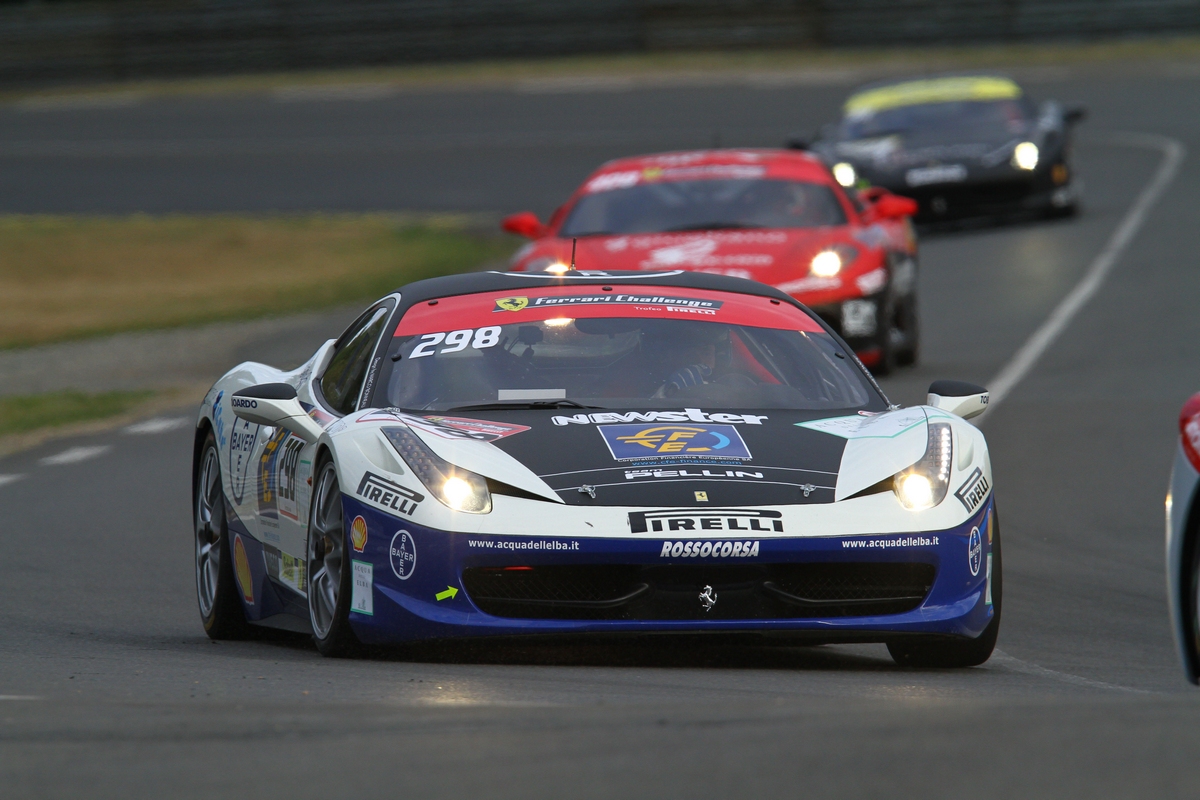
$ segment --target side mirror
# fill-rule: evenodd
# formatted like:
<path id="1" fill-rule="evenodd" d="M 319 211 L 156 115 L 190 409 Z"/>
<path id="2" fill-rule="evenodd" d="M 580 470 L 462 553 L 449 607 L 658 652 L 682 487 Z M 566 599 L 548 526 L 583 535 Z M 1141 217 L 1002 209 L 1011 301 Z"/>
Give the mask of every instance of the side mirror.
<path id="1" fill-rule="evenodd" d="M 532 239 L 542 238 L 547 233 L 547 226 L 543 224 L 533 212 L 526 211 L 511 215 L 504 218 L 501 223 L 502 230 Z"/>
<path id="2" fill-rule="evenodd" d="M 787 140 L 786 145 L 787 149 L 802 151 L 806 151 L 810 149 L 810 142 L 808 138 L 800 135 L 794 135 Z"/>
<path id="3" fill-rule="evenodd" d="M 1066 109 L 1063 116 L 1064 123 L 1069 126 L 1077 124 L 1081 122 L 1086 118 L 1087 114 L 1086 108 L 1082 106 L 1076 106 Z"/>
<path id="4" fill-rule="evenodd" d="M 316 443 L 324 430 L 305 412 L 298 399 L 296 389 L 288 383 L 271 383 L 252 386 L 234 393 L 230 401 L 235 416 L 260 425 L 286 428 L 310 444 Z"/>
<path id="5" fill-rule="evenodd" d="M 937 380 L 930 385 L 927 401 L 927 405 L 931 406 L 966 419 L 970 419 L 983 413 L 988 407 L 989 393 L 986 388 L 966 382 L 950 380 Z"/>
<path id="6" fill-rule="evenodd" d="M 913 216 L 917 213 L 919 207 L 916 201 L 887 192 L 883 192 L 872 199 L 869 208 L 872 218 L 886 220 L 895 220 Z"/>

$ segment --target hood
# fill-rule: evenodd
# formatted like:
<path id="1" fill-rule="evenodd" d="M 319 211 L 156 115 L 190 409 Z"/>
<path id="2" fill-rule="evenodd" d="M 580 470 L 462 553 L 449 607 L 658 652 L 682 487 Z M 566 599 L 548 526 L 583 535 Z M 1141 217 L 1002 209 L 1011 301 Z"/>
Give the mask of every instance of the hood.
<path id="1" fill-rule="evenodd" d="M 408 422 L 434 452 L 452 463 L 529 493 L 571 505 L 596 506 L 690 507 L 827 504 L 844 499 L 887 478 L 919 460 L 926 447 L 925 414 L 918 408 L 871 416 L 860 415 L 819 418 L 814 413 L 772 409 L 714 412 L 693 408 L 663 410 L 625 411 L 544 410 L 488 412 L 488 417 L 398 415 L 392 419 Z"/>
<path id="2" fill-rule="evenodd" d="M 853 236 L 850 225 L 824 228 L 740 230 L 585 237 L 578 241 L 576 259 L 577 269 L 654 270 L 677 269 L 706 272 L 750 279 L 778 287 L 791 293 L 837 289 L 844 281 L 881 266 L 878 247 L 889 237 L 881 230 L 876 237 Z M 859 258 L 831 286 L 809 276 L 808 265 L 817 253 L 837 243 L 851 245 L 859 251 Z M 520 256 L 519 264 L 538 271 L 555 260 L 570 260 L 571 240 L 547 239 Z"/>
<path id="3" fill-rule="evenodd" d="M 868 169 L 886 171 L 928 164 L 932 162 L 953 162 L 987 168 L 1007 163 L 1013 147 L 1021 141 L 1039 138 L 1033 125 L 1023 123 L 1010 129 L 1001 127 L 971 129 L 919 130 L 837 142 L 832 147 L 833 158 L 850 160 Z"/>

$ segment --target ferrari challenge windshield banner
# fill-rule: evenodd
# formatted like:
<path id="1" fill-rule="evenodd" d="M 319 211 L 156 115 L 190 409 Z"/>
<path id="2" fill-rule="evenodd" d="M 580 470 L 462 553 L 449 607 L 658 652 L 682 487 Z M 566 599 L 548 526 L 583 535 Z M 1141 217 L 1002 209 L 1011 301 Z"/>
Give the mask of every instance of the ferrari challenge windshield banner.
<path id="1" fill-rule="evenodd" d="M 651 318 L 718 322 L 727 324 L 815 333 L 824 332 L 818 323 L 799 309 L 771 298 L 686 288 L 654 289 L 632 286 L 575 285 L 522 290 L 509 293 L 492 292 L 443 298 L 432 305 L 424 302 L 409 309 L 398 325 L 394 336 L 406 336 L 458 329 L 482 329 L 490 326 L 564 318 Z"/>

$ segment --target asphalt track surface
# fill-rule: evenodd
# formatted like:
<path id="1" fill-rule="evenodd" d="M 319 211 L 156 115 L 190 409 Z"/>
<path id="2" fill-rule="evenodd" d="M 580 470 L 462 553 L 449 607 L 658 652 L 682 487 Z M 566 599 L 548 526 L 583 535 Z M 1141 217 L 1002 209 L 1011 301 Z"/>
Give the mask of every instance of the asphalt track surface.
<path id="1" fill-rule="evenodd" d="M 689 647 L 596 646 L 425 651 L 359 661 L 324 660 L 304 640 L 276 634 L 262 641 L 209 643 L 195 608 L 189 508 L 189 421 L 51 443 L 0 461 L 0 795 L 7 797 L 361 797 L 694 797 L 763 796 L 1185 797 L 1200 792 L 1200 694 L 1183 684 L 1171 645 L 1163 587 L 1163 504 L 1179 406 L 1200 384 L 1199 250 L 1200 158 L 1186 158 L 1096 291 L 981 424 L 990 441 L 1004 540 L 1004 614 L 998 653 L 983 667 L 959 671 L 899 670 L 880 646 L 771 649 L 718 641 Z M 549 210 L 598 162 L 622 153 L 713 144 L 770 145 L 833 114 L 843 86 L 723 87 L 545 94 L 464 91 L 283 103 L 267 98 L 148 101 L 110 108 L 0 109 L 0 211 L 165 211 L 294 209 Z M 1158 134 L 1200 154 L 1200 110 L 1194 78 L 1109 74 L 1053 74 L 1032 84 L 1037 95 L 1084 103 L 1092 110 L 1075 154 L 1086 183 L 1086 211 L 1075 220 L 976 228 L 924 239 L 920 283 L 925 339 L 921 365 L 884 383 L 894 400 L 919 403 L 931 378 L 991 381 L 1081 281 L 1163 163 L 1165 145 L 1116 136 L 1119 131 Z"/>

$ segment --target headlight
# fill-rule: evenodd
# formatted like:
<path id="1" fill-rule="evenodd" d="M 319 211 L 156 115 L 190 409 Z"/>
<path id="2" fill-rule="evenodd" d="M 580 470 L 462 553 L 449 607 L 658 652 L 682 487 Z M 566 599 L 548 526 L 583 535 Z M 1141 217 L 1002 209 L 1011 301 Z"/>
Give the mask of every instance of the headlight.
<path id="1" fill-rule="evenodd" d="M 478 514 L 490 513 L 492 506 L 491 497 L 484 477 L 446 462 L 434 453 L 409 428 L 387 427 L 381 430 L 399 454 L 412 469 L 416 476 L 440 502 L 455 511 Z"/>
<path id="2" fill-rule="evenodd" d="M 832 167 L 832 173 L 836 181 L 842 186 L 846 188 L 851 188 L 857 183 L 857 174 L 855 168 L 850 164 L 846 162 L 839 162 Z"/>
<path id="3" fill-rule="evenodd" d="M 810 273 L 814 276 L 824 278 L 830 278 L 837 275 L 857 257 L 858 251 L 849 245 L 841 244 L 836 244 L 815 255 L 810 263 Z"/>
<path id="4" fill-rule="evenodd" d="M 1013 153 L 1012 162 L 1013 166 L 1019 169 L 1030 171 L 1036 168 L 1039 160 L 1039 149 L 1033 142 L 1022 142 L 1015 147 Z"/>
<path id="5" fill-rule="evenodd" d="M 937 506 L 945 497 L 948 489 L 952 459 L 952 432 L 949 423 L 932 423 L 928 426 L 928 438 L 927 449 L 922 459 L 894 477 L 894 492 L 904 508 L 915 511 Z"/>

